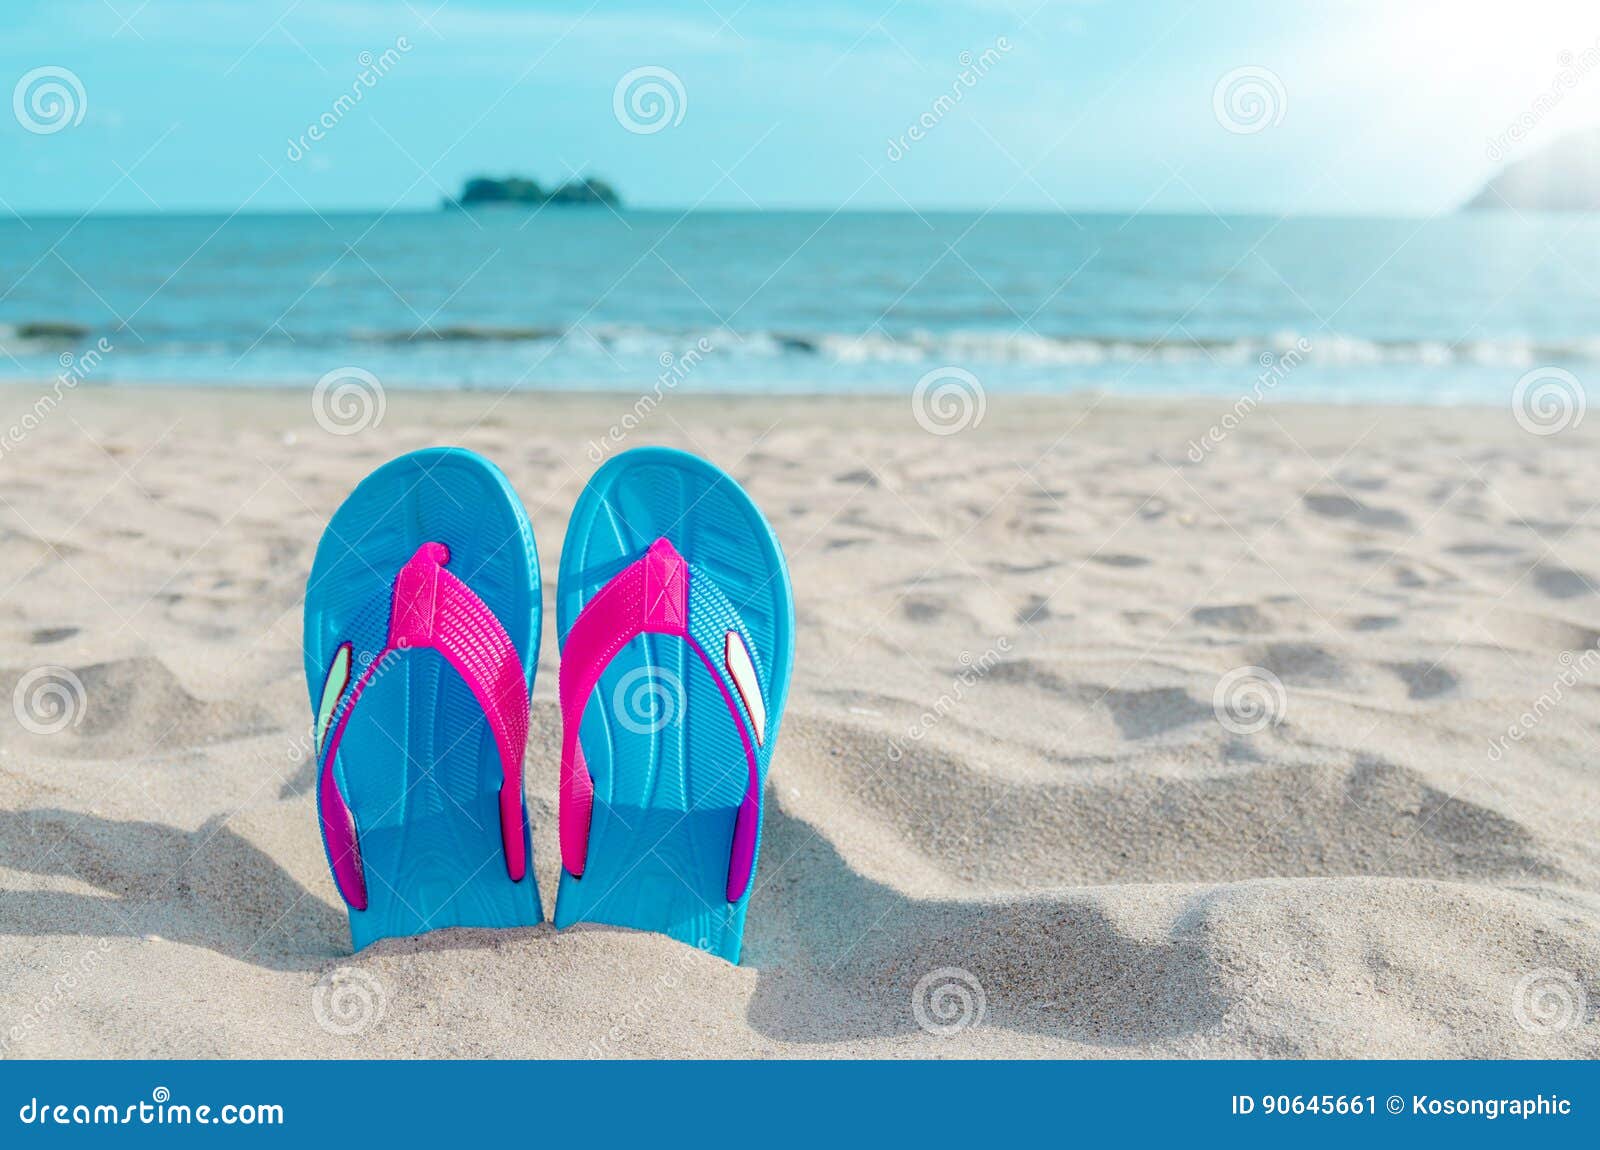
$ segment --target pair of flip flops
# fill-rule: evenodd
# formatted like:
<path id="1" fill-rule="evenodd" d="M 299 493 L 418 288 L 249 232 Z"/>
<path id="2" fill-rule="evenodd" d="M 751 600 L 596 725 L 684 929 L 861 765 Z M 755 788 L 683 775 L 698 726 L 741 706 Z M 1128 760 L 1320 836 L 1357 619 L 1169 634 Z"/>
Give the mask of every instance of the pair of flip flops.
<path id="1" fill-rule="evenodd" d="M 785 702 L 793 660 L 794 609 L 787 567 L 777 539 L 750 497 L 725 473 L 699 457 L 664 448 L 639 448 L 614 457 L 592 477 L 573 511 L 562 552 L 557 594 L 562 740 L 559 805 L 561 872 L 554 924 L 602 923 L 660 932 L 737 963 L 759 844 L 764 783 Z M 438 447 L 395 458 L 365 479 L 337 510 L 319 543 L 305 599 L 304 655 L 315 725 L 318 810 L 333 881 L 349 909 L 353 946 L 445 927 L 516 927 L 543 921 L 523 792 L 523 760 L 541 632 L 541 581 L 533 531 L 519 499 L 498 467 L 468 450 Z"/>

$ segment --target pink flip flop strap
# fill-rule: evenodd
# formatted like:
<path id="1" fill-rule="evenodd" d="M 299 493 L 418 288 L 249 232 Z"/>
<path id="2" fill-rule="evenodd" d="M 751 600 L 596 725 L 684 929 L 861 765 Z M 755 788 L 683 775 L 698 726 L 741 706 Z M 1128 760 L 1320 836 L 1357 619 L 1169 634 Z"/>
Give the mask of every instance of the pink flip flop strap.
<path id="1" fill-rule="evenodd" d="M 370 662 L 343 702 L 324 749 L 319 786 L 319 805 L 328 852 L 340 893 L 354 909 L 366 909 L 367 897 L 354 819 L 334 777 L 333 764 L 351 712 L 383 662 L 393 653 L 430 648 L 442 654 L 470 687 L 489 724 L 501 758 L 502 780 L 499 796 L 501 835 L 508 877 L 520 882 L 527 870 L 523 798 L 523 761 L 529 725 L 529 699 L 524 667 L 513 643 L 495 614 L 465 583 L 443 568 L 451 556 L 443 543 L 425 543 L 399 571 L 393 587 L 386 645 Z"/>
<path id="2" fill-rule="evenodd" d="M 745 744 L 751 783 L 740 809 L 730 864 L 728 898 L 733 902 L 743 895 L 753 863 L 755 840 L 753 826 L 759 823 L 760 778 L 755 749 L 746 721 L 721 670 L 689 633 L 690 565 L 665 537 L 654 541 L 644 556 L 618 573 L 588 601 L 571 627 L 562 650 L 559 680 L 563 730 L 559 807 L 559 827 L 563 866 L 574 878 L 581 878 L 585 869 L 593 809 L 594 785 L 583 756 L 579 737 L 586 705 L 607 665 L 625 645 L 641 634 L 662 634 L 682 638 L 692 646 L 717 682 Z"/>

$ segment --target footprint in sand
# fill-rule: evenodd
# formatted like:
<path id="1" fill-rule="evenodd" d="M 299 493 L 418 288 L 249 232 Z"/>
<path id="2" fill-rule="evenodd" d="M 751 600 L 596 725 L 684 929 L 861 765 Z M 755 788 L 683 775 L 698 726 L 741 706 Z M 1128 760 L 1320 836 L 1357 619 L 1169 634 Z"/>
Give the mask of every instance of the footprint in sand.
<path id="1" fill-rule="evenodd" d="M 1487 557 L 1492 558 L 1508 558 L 1523 554 L 1523 549 L 1512 545 L 1490 542 L 1468 542 L 1450 546 L 1444 549 L 1449 554 L 1469 558 Z"/>
<path id="2" fill-rule="evenodd" d="M 1303 498 L 1304 505 L 1315 513 L 1331 519 L 1347 519 L 1367 527 L 1398 530 L 1409 530 L 1412 526 L 1410 518 L 1399 511 L 1372 506 L 1343 494 L 1335 493 L 1307 493 Z"/>
<path id="3" fill-rule="evenodd" d="M 1311 643 L 1275 643 L 1266 645 L 1257 661 L 1260 666 L 1269 670 L 1288 683 L 1330 685 L 1344 682 L 1348 676 L 1348 669 L 1343 661 L 1325 648 Z"/>
<path id="4" fill-rule="evenodd" d="M 931 623 L 943 618 L 950 605 L 943 600 L 927 597 L 907 597 L 901 601 L 901 612 L 907 620 L 916 623 Z"/>
<path id="5" fill-rule="evenodd" d="M 1214 711 L 1209 702 L 1202 703 L 1180 688 L 1153 688 L 1137 690 L 1113 689 L 1105 692 L 1099 701 L 1109 709 L 1123 738 L 1133 740 L 1144 739 L 1214 718 Z"/>
<path id="6" fill-rule="evenodd" d="M 1040 595 L 1032 595 L 1016 611 L 1014 617 L 1016 622 L 1020 624 L 1030 624 L 1042 622 L 1052 617 L 1048 598 Z"/>
<path id="7" fill-rule="evenodd" d="M 875 474 L 865 469 L 857 469 L 834 476 L 834 482 L 844 486 L 874 488 L 880 485 Z"/>
<path id="8" fill-rule="evenodd" d="M 1255 604 L 1239 603 L 1194 608 L 1191 612 L 1191 618 L 1199 625 L 1244 634 L 1263 633 L 1272 629 L 1267 617 Z"/>
<path id="9" fill-rule="evenodd" d="M 1432 699 L 1455 691 L 1459 684 L 1459 677 L 1446 666 L 1424 660 L 1386 664 L 1387 669 L 1396 674 L 1406 684 L 1409 697 L 1414 700 Z"/>
<path id="10" fill-rule="evenodd" d="M 1566 599 L 1595 594 L 1596 588 L 1590 579 L 1578 571 L 1556 566 L 1538 565 L 1533 573 L 1534 582 L 1538 589 L 1551 598 Z"/>

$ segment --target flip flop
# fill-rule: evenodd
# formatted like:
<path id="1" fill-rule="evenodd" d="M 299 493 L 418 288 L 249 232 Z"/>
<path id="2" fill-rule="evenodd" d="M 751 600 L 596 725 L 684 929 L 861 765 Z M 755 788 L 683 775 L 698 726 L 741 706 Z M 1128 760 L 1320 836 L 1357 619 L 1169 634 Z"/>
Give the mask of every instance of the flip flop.
<path id="1" fill-rule="evenodd" d="M 557 599 L 563 738 L 559 819 L 563 866 L 554 918 L 558 927 L 592 921 L 656 931 L 738 962 L 759 845 L 763 785 L 776 741 L 793 664 L 794 606 L 788 571 L 779 543 L 759 510 L 735 481 L 707 461 L 676 450 L 649 447 L 616 455 L 592 477 L 573 511 L 562 552 Z"/>
<path id="2" fill-rule="evenodd" d="M 534 538 L 525 510 L 498 467 L 468 450 L 438 447 L 401 456 L 369 475 L 337 510 L 318 547 L 305 595 L 304 664 L 316 723 L 319 813 L 330 870 L 349 911 L 353 947 L 450 926 L 506 927 L 537 924 L 542 918 L 523 797 L 522 767 L 540 632 L 540 579 Z"/>

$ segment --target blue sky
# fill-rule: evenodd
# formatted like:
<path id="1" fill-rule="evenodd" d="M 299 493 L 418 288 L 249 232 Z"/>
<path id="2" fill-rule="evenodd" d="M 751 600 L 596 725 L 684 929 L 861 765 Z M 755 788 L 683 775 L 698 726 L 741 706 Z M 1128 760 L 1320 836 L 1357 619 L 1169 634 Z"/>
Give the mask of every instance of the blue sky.
<path id="1" fill-rule="evenodd" d="M 352 209 L 431 206 L 470 174 L 520 172 L 551 183 L 580 170 L 609 177 L 635 206 L 1084 209 L 1429 214 L 1459 202 L 1496 168 L 1488 142 L 1538 108 L 1512 159 L 1600 118 L 1600 68 L 1586 72 L 1583 53 L 1600 51 L 1600 5 L 1572 0 L 1495 5 L 1435 2 L 1310 4 L 995 0 L 794 4 L 706 0 L 653 4 L 278 0 L 7 0 L 0 77 L 8 89 L 39 68 L 67 69 L 82 88 L 82 119 L 50 132 L 27 131 L 19 116 L 0 115 L 0 212 Z M 651 133 L 628 131 L 613 111 L 619 80 L 641 67 L 669 71 L 681 91 L 667 125 Z M 1215 108 L 1219 80 L 1242 69 L 1269 104 L 1259 131 L 1229 131 Z M 336 100 L 361 85 L 362 63 L 403 43 L 407 46 L 354 106 L 334 114 Z M 336 123 L 297 156 L 290 144 L 327 113 Z M 968 87 L 960 84 L 964 58 L 993 61 Z M 922 118 L 932 122 L 919 141 L 906 134 Z M 940 109 L 939 98 L 960 88 L 960 102 Z"/>

